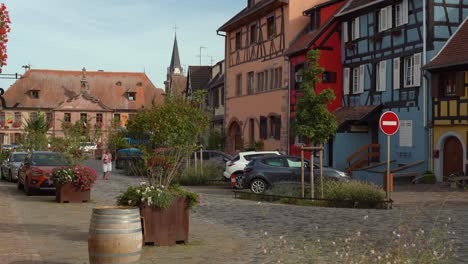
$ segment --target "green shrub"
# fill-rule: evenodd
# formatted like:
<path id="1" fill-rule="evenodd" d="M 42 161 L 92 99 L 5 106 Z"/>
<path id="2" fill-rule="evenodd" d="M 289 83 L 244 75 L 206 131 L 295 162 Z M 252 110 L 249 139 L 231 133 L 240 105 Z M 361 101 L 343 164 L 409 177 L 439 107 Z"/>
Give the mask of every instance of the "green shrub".
<path id="1" fill-rule="evenodd" d="M 187 168 L 185 168 L 176 180 L 180 185 L 202 185 L 211 184 L 215 181 L 218 181 L 222 178 L 223 168 L 212 163 L 207 162 L 203 166 L 201 170 L 199 166 L 195 171 L 195 167 L 191 166 Z"/>
<path id="2" fill-rule="evenodd" d="M 432 172 L 428 171 L 424 174 L 423 180 L 424 184 L 432 184 L 436 183 L 436 177 Z"/>
<path id="3" fill-rule="evenodd" d="M 147 174 L 146 168 L 144 165 L 144 161 L 142 160 L 127 160 L 129 161 L 124 161 L 124 163 L 123 167 L 125 175 L 130 176 L 146 176 Z"/>

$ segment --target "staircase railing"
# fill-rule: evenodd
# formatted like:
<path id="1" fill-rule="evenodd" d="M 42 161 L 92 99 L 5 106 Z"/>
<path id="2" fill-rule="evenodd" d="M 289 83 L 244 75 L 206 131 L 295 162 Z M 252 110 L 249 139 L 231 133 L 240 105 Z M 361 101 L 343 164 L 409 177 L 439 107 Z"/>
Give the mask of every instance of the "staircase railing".
<path id="1" fill-rule="evenodd" d="M 369 165 L 370 164 L 372 160 L 380 160 L 380 144 L 367 144 L 346 159 L 347 164 L 348 162 L 348 167 L 346 170 L 347 173 L 352 173 L 352 171 L 360 167 L 365 164 Z"/>

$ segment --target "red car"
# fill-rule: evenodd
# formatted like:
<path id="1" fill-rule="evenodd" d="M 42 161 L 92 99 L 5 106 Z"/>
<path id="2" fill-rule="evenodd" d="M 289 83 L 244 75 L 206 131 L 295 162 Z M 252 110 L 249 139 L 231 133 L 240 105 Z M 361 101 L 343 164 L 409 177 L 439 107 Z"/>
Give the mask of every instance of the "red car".
<path id="1" fill-rule="evenodd" d="M 51 176 L 53 168 L 68 166 L 70 165 L 63 153 L 42 151 L 33 151 L 28 153 L 19 169 L 18 176 L 18 189 L 25 191 L 26 195 L 30 195 L 37 190 L 55 190 L 55 186 L 51 180 Z"/>

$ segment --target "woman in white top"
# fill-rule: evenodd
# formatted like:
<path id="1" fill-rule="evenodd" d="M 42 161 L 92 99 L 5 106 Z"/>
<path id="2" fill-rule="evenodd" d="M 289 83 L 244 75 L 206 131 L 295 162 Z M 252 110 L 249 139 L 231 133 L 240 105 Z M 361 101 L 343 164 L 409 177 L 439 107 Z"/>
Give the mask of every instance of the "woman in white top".
<path id="1" fill-rule="evenodd" d="M 110 173 L 112 170 L 112 156 L 110 153 L 109 149 L 107 149 L 103 155 L 102 157 L 103 171 L 103 179 L 108 180 L 109 178 Z"/>

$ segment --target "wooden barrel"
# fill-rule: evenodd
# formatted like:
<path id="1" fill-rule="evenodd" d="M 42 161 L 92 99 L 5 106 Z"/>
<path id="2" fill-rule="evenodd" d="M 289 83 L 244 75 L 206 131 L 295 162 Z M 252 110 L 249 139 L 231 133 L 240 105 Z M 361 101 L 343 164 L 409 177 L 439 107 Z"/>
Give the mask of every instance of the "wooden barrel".
<path id="1" fill-rule="evenodd" d="M 118 263 L 139 263 L 142 246 L 142 232 L 139 208 L 129 207 L 110 206 L 108 207 L 100 207 L 94 208 L 91 220 L 88 240 L 89 260 L 91 264 Z"/>

